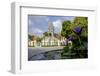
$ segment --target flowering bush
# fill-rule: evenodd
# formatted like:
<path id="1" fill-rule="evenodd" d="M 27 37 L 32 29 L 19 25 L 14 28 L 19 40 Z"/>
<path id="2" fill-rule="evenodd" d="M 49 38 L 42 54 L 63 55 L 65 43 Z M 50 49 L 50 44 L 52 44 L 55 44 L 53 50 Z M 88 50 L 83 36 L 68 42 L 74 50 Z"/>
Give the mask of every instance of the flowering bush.
<path id="1" fill-rule="evenodd" d="M 85 22 L 87 21 L 85 20 L 83 22 L 81 20 L 83 19 L 83 18 L 81 19 L 82 18 L 77 18 L 80 19 L 80 21 L 77 20 L 76 19 L 76 23 L 74 22 L 75 23 L 71 26 L 70 25 L 69 31 L 70 31 L 69 35 L 65 35 L 67 36 L 66 39 L 67 37 L 67 42 L 68 46 L 67 44 L 64 48 L 64 50 L 61 55 L 62 57 L 62 58 L 66 59 L 67 58 L 71 59 L 74 58 L 88 58 L 88 45 L 87 47 L 88 44 L 87 37 L 88 39 L 87 34 L 87 23 L 84 23 Z M 69 46 L 68 41 L 72 41 L 72 46 L 70 49 L 70 44 Z M 81 21 L 83 23 L 84 24 L 83 25 L 79 23 L 81 23 Z M 75 27 L 72 28 L 73 25 Z M 86 19 L 88 18 L 84 18 L 84 19 Z"/>
<path id="2" fill-rule="evenodd" d="M 73 31 L 78 35 L 81 35 L 82 31 L 82 27 L 79 26 L 75 28 L 74 29 Z"/>

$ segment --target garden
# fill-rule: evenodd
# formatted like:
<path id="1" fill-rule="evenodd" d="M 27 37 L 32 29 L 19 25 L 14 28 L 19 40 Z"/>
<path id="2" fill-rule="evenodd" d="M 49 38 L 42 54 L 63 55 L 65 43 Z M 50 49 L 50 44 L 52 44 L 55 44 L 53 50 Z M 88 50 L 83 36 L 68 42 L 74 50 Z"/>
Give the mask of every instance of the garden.
<path id="1" fill-rule="evenodd" d="M 76 58 L 74 59 L 79 58 L 88 58 L 88 18 L 86 17 L 75 17 L 75 18 L 72 22 L 70 21 L 64 21 L 62 25 L 62 28 L 61 35 L 67 38 L 66 42 L 67 44 L 64 48 L 62 53 L 61 54 L 62 59 L 66 59 L 66 57 L 70 59 L 72 59 Z"/>

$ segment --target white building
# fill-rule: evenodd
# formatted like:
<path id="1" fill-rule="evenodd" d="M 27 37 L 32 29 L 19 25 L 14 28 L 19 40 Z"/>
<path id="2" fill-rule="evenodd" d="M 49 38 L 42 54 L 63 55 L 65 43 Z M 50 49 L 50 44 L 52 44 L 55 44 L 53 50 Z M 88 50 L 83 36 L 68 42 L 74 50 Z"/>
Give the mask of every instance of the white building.
<path id="1" fill-rule="evenodd" d="M 57 38 L 54 34 L 55 29 L 52 23 L 50 22 L 48 26 L 49 26 L 48 29 L 48 33 L 52 34 L 49 36 L 44 36 L 41 41 L 42 42 L 37 42 L 36 38 L 35 40 L 34 38 L 33 41 L 29 41 L 29 46 L 40 47 L 45 47 L 58 46 L 63 46 L 67 44 L 65 44 L 66 42 L 66 38 L 65 38 L 61 36 L 57 35 Z"/>

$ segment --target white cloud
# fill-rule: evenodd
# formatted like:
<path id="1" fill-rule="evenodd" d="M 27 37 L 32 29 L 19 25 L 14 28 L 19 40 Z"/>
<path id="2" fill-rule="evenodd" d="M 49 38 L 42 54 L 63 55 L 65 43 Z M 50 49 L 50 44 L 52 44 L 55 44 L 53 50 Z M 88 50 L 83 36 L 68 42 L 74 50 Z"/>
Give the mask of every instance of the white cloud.
<path id="1" fill-rule="evenodd" d="M 57 20 L 53 22 L 53 24 L 55 28 L 55 32 L 59 33 L 59 31 L 60 33 L 62 28 L 62 24 L 61 20 Z"/>
<path id="2" fill-rule="evenodd" d="M 43 33 L 43 31 L 37 28 L 36 28 L 32 30 L 34 31 L 32 32 L 37 33 Z"/>
<path id="3" fill-rule="evenodd" d="M 29 34 L 33 35 L 40 36 L 44 33 L 43 32 L 41 29 L 37 28 L 30 28 L 29 33 Z"/>

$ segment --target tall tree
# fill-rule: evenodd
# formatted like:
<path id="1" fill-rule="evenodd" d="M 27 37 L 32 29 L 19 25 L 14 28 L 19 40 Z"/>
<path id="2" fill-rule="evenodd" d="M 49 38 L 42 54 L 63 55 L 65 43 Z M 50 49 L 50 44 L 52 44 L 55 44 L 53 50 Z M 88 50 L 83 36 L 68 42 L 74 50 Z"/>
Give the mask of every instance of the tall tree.
<path id="1" fill-rule="evenodd" d="M 48 32 L 44 32 L 43 34 L 44 36 L 48 36 Z"/>
<path id="2" fill-rule="evenodd" d="M 77 17 L 73 20 L 75 21 L 73 22 L 75 26 L 76 26 L 80 25 L 84 27 L 87 27 L 88 23 L 88 17 Z"/>
<path id="3" fill-rule="evenodd" d="M 28 39 L 33 40 L 33 38 L 36 36 L 28 34 Z"/>
<path id="4" fill-rule="evenodd" d="M 61 35 L 65 37 L 68 37 L 69 34 L 71 34 L 71 29 L 70 28 L 72 23 L 70 22 L 72 21 L 64 21 L 62 24 L 62 28 Z"/>
<path id="5" fill-rule="evenodd" d="M 82 36 L 83 36 L 87 37 L 88 33 L 88 17 L 76 17 L 73 22 L 73 27 L 81 26 L 83 28 L 82 32 Z"/>

